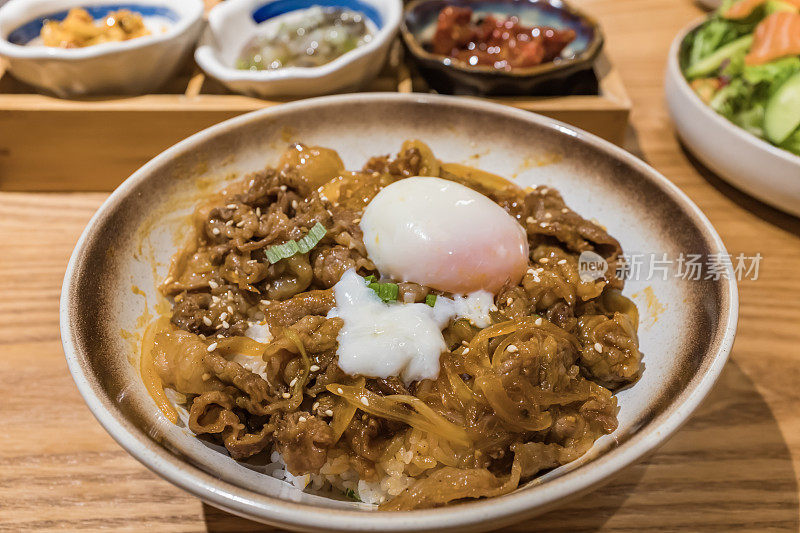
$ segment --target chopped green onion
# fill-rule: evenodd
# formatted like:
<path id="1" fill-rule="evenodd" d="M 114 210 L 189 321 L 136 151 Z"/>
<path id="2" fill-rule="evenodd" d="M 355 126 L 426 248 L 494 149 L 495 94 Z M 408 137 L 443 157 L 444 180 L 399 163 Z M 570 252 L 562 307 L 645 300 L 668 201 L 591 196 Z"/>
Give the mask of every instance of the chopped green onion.
<path id="1" fill-rule="evenodd" d="M 345 492 L 345 496 L 351 500 L 357 502 L 361 502 L 361 500 L 354 490 L 352 489 L 346 489 Z"/>
<path id="2" fill-rule="evenodd" d="M 437 299 L 437 295 L 433 294 L 428 294 L 425 299 L 425 303 L 431 307 L 434 307 Z"/>
<path id="3" fill-rule="evenodd" d="M 395 301 L 397 300 L 399 292 L 399 288 L 397 284 L 391 283 L 378 283 L 374 282 L 368 284 L 368 287 L 374 291 L 382 301 L 386 302 Z"/>
<path id="4" fill-rule="evenodd" d="M 264 252 L 271 265 L 281 260 L 291 257 L 299 253 L 307 253 L 315 247 L 322 239 L 326 234 L 326 228 L 318 222 L 309 230 L 308 234 L 297 241 L 291 240 L 279 245 L 272 246 Z"/>
<path id="5" fill-rule="evenodd" d="M 368 285 L 376 281 L 376 279 L 375 275 L 370 275 L 364 278 L 367 285 Z"/>

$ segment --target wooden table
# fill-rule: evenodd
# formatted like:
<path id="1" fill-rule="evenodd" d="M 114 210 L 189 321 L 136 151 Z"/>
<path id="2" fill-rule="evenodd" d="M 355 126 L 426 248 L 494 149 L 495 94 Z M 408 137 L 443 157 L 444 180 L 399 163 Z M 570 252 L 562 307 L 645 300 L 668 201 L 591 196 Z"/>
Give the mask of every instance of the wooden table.
<path id="1" fill-rule="evenodd" d="M 798 531 L 798 470 L 800 460 L 800 220 L 770 209 L 738 192 L 692 161 L 677 142 L 663 103 L 662 82 L 669 42 L 680 28 L 702 12 L 685 0 L 583 0 L 580 4 L 599 17 L 605 27 L 608 42 L 634 102 L 628 148 L 661 171 L 688 194 L 711 219 L 731 253 L 763 254 L 760 279 L 740 283 L 741 307 L 739 329 L 731 360 L 707 401 L 686 426 L 649 460 L 622 473 L 615 481 L 560 510 L 512 528 L 516 531 L 774 530 Z M 123 451 L 96 422 L 78 394 L 67 371 L 59 338 L 58 300 L 65 264 L 80 232 L 106 193 L 0 193 L 0 456 L 0 530 L 68 530 L 239 531 L 267 531 L 271 529 L 213 509 L 157 477 Z"/>

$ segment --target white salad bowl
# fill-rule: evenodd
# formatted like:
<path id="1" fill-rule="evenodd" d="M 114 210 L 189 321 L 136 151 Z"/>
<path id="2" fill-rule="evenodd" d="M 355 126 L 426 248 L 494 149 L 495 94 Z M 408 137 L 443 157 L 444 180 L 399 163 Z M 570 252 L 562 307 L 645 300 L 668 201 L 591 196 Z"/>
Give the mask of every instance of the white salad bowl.
<path id="1" fill-rule="evenodd" d="M 258 97 L 289 96 L 298 97 L 320 95 L 359 89 L 378 74 L 384 63 L 401 21 L 402 0 L 228 0 L 214 7 L 209 14 L 209 24 L 195 53 L 196 62 L 206 73 L 215 78 L 232 91 Z M 294 67 L 257 71 L 237 69 L 235 64 L 245 46 L 259 33 L 259 26 L 271 20 L 312 6 L 345 8 L 363 13 L 376 32 L 371 41 L 321 66 L 308 68 Z"/>
<path id="2" fill-rule="evenodd" d="M 547 510 L 594 487 L 657 448 L 692 414 L 718 378 L 732 345 L 737 321 L 738 295 L 730 264 L 711 277 L 676 276 L 675 268 L 648 276 L 647 268 L 626 283 L 625 292 L 638 304 L 641 315 L 639 336 L 645 369 L 639 382 L 617 392 L 619 426 L 612 434 L 601 437 L 584 457 L 527 482 L 508 495 L 433 509 L 397 512 L 379 511 L 371 505 L 310 494 L 267 474 L 257 461 L 234 461 L 222 448 L 195 437 L 186 426 L 172 424 L 158 409 L 144 387 L 137 368 L 143 324 L 164 306 L 156 287 L 165 278 L 168 263 L 184 239 L 193 208 L 206 195 L 276 161 L 291 140 L 336 149 L 349 169 L 360 168 L 372 155 L 396 153 L 405 139 L 421 139 L 442 161 L 461 162 L 513 179 L 522 187 L 539 184 L 557 187 L 568 205 L 588 219 L 597 219 L 632 257 L 671 258 L 677 263 L 681 254 L 700 254 L 707 259 L 728 253 L 707 218 L 676 186 L 634 156 L 588 133 L 535 114 L 478 100 L 423 94 L 376 93 L 331 96 L 275 106 L 226 121 L 201 132 L 165 151 L 133 174 L 102 205 L 80 237 L 66 271 L 60 309 L 62 340 L 70 372 L 93 414 L 122 447 L 155 472 L 212 505 L 252 519 L 296 530 L 351 532 L 447 531 L 460 532 L 497 528 Z M 530 161 L 546 161 L 551 164 L 531 166 Z"/>
<path id="3" fill-rule="evenodd" d="M 131 0 L 127 2 L 104 0 L 12 0 L 0 8 L 0 56 L 7 60 L 9 72 L 21 81 L 60 97 L 72 97 L 86 95 L 140 94 L 156 90 L 168 80 L 188 57 L 202 29 L 204 4 L 202 0 Z M 40 45 L 35 43 L 45 20 L 62 20 L 70 8 L 84 7 L 96 20 L 117 9 L 128 9 L 142 15 L 151 35 L 120 42 L 111 42 L 80 48 L 67 49 Z"/>
<path id="4" fill-rule="evenodd" d="M 701 162 L 728 182 L 764 202 L 800 217 L 800 157 L 770 144 L 746 131 L 717 113 L 702 101 L 691 88 L 681 70 L 679 61 L 681 45 L 688 34 L 703 21 L 691 24 L 676 37 L 671 46 L 666 72 L 665 91 L 669 111 L 678 133 L 687 148 Z"/>

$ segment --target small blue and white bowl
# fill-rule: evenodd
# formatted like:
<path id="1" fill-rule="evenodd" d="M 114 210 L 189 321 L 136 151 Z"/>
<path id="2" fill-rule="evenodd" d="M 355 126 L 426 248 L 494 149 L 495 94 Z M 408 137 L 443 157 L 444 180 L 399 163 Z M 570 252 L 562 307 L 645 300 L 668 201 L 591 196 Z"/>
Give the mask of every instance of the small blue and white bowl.
<path id="1" fill-rule="evenodd" d="M 228 0 L 213 8 L 209 15 L 209 24 L 195 53 L 195 61 L 209 75 L 215 78 L 232 91 L 258 97 L 282 96 L 303 97 L 358 90 L 375 77 L 382 68 L 402 19 L 402 0 Z M 245 46 L 260 32 L 260 25 L 293 12 L 314 6 L 341 8 L 363 13 L 376 32 L 371 41 L 323 65 L 316 67 L 288 67 L 279 69 L 255 71 L 237 69 L 235 64 Z"/>
<path id="2" fill-rule="evenodd" d="M 125 2 L 102 0 L 12 0 L 0 8 L 0 56 L 6 59 L 9 71 L 18 79 L 46 92 L 62 97 L 93 95 L 140 94 L 156 90 L 172 76 L 189 55 L 202 29 L 204 4 L 202 0 L 129 0 Z M 151 35 L 120 42 L 111 42 L 80 48 L 66 49 L 36 44 L 45 20 L 64 20 L 70 8 L 83 7 L 96 19 L 101 19 L 111 12 L 121 9 L 126 9 L 141 14 Z"/>

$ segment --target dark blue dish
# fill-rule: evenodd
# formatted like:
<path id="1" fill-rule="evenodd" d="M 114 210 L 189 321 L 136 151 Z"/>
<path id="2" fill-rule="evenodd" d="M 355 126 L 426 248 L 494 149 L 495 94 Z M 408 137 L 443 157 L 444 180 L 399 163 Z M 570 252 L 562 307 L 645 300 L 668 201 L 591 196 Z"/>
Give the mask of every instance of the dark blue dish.
<path id="1" fill-rule="evenodd" d="M 407 52 L 430 87 L 441 93 L 491 96 L 512 95 L 553 95 L 570 93 L 576 79 L 584 79 L 603 45 L 604 37 L 596 21 L 587 15 L 559 0 L 415 0 L 406 6 L 401 31 Z M 430 52 L 427 47 L 434 33 L 439 12 L 448 5 L 472 8 L 476 16 L 492 14 L 502 17 L 517 16 L 524 25 L 551 26 L 558 29 L 570 28 L 576 32 L 576 38 L 556 60 L 531 67 L 513 69 L 509 71 L 500 70 L 487 66 L 471 66 L 455 59 Z"/>

